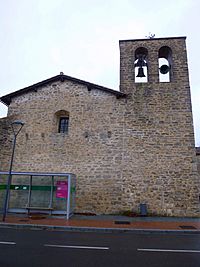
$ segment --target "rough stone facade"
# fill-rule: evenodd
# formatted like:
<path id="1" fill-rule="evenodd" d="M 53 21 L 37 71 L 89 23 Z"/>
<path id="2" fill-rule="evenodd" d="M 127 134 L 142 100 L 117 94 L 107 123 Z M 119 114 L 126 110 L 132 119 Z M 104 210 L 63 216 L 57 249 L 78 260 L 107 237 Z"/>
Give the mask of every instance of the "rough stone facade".
<path id="1" fill-rule="evenodd" d="M 150 214 L 174 216 L 199 216 L 199 180 L 197 174 L 197 163 L 195 149 L 187 60 L 185 38 L 162 38 L 158 39 L 126 40 L 120 42 L 120 94 L 108 89 L 77 80 L 61 74 L 56 78 L 21 90 L 0 99 L 9 105 L 8 117 L 0 121 L 1 141 L 0 169 L 4 171 L 8 170 L 9 158 L 9 153 L 11 146 L 10 137 L 7 125 L 14 119 L 20 119 L 26 123 L 18 137 L 13 170 L 18 171 L 57 172 L 71 172 L 77 175 L 77 189 L 76 212 L 89 212 L 99 214 L 117 213 L 128 210 L 138 211 L 139 203 L 146 203 Z M 145 47 L 148 51 L 148 83 L 135 83 L 134 76 L 134 54 L 138 47 Z M 171 76 L 171 81 L 164 83 L 159 82 L 158 67 L 158 50 L 165 45 L 172 49 Z M 68 134 L 58 133 L 59 113 L 63 111 L 69 113 L 69 129 Z"/>
<path id="2" fill-rule="evenodd" d="M 198 147 L 196 148 L 197 162 L 197 170 L 200 177 L 200 147 Z"/>

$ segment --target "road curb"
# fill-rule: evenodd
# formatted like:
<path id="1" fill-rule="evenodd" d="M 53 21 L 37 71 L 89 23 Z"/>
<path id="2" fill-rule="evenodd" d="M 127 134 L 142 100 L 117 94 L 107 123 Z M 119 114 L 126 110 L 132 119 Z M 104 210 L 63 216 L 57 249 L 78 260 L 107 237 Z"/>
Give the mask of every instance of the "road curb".
<path id="1" fill-rule="evenodd" d="M 64 226 L 48 225 L 28 224 L 22 224 L 4 223 L 0 223 L 0 228 L 12 228 L 16 229 L 45 230 L 56 230 L 63 231 L 84 232 L 88 232 L 117 233 L 123 233 L 127 232 L 140 233 L 178 233 L 183 234 L 181 233 L 188 234 L 200 234 L 200 230 L 193 230 L 165 229 L 154 229 L 148 228 L 150 229 L 136 228 L 112 228 L 92 227 L 71 226 Z"/>

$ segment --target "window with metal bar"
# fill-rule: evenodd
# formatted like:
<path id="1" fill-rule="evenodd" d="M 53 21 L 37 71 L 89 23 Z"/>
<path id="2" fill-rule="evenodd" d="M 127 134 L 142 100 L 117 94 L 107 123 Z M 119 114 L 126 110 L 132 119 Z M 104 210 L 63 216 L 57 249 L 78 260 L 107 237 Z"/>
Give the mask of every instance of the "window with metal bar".
<path id="1" fill-rule="evenodd" d="M 58 132 L 61 133 L 68 133 L 69 118 L 70 117 L 60 117 L 59 123 L 59 127 Z"/>

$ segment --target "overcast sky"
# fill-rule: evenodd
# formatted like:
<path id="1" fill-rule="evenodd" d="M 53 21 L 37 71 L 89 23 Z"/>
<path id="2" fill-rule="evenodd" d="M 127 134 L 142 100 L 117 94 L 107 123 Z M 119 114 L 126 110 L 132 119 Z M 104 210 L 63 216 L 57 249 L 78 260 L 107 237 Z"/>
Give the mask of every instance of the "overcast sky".
<path id="1" fill-rule="evenodd" d="M 200 18 L 199 12 L 200 8 L 200 0 L 168 0 L 164 1 L 150 0 L 72 0 L 1 0 L 0 15 L 0 41 L 0 96 L 4 95 L 56 75 L 63 70 L 64 74 L 118 90 L 119 86 L 119 48 L 118 41 L 124 39 L 130 39 L 145 38 L 151 31 L 157 38 L 162 37 L 187 36 L 187 42 L 191 89 L 195 132 L 196 145 L 200 145 L 200 90 L 199 57 L 200 36 L 199 32 Z M 6 107 L 0 103 L 0 117 L 6 116 Z"/>

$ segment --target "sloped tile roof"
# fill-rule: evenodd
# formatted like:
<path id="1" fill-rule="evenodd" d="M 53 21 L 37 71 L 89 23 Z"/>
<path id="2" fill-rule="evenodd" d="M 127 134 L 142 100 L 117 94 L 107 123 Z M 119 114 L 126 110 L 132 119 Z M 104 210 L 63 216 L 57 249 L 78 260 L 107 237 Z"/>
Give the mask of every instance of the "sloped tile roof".
<path id="1" fill-rule="evenodd" d="M 63 82 L 65 81 L 69 81 L 84 85 L 88 88 L 88 90 L 96 89 L 100 90 L 116 95 L 116 97 L 124 97 L 127 95 L 123 93 L 112 89 L 95 84 L 82 80 L 72 77 L 60 73 L 59 75 L 55 76 L 37 83 L 32 85 L 16 91 L 12 93 L 5 95 L 0 98 L 0 101 L 7 105 L 9 105 L 11 101 L 12 97 L 18 96 L 26 93 L 32 91 L 36 91 L 40 88 L 39 87 L 49 84 L 49 83 L 59 81 L 59 80 Z"/>

